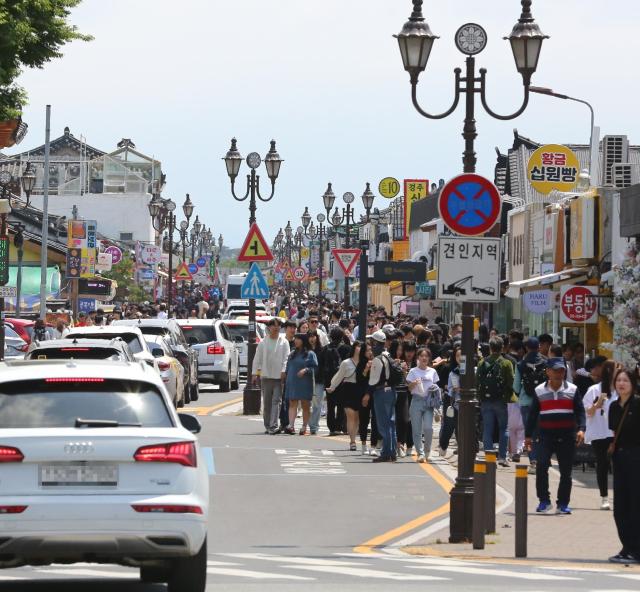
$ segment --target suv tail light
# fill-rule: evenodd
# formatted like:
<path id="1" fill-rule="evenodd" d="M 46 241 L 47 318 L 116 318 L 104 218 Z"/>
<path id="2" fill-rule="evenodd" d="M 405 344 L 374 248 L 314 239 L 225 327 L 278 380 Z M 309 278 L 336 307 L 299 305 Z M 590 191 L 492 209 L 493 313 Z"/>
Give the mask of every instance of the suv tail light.
<path id="1" fill-rule="evenodd" d="M 197 462 L 195 446 L 193 442 L 176 442 L 178 443 L 160 444 L 140 447 L 134 455 L 134 459 L 139 462 L 157 462 L 176 463 L 184 466 L 197 467 Z"/>
<path id="2" fill-rule="evenodd" d="M 223 345 L 218 342 L 216 342 L 213 344 L 208 346 L 207 349 L 207 354 L 212 355 L 220 355 L 225 353 L 225 349 Z"/>
<path id="3" fill-rule="evenodd" d="M 15 505 L 17 506 L 0 506 L 0 515 L 5 514 L 20 514 L 24 512 L 27 508 L 29 506 L 19 506 Z"/>
<path id="4" fill-rule="evenodd" d="M 169 363 L 163 361 L 159 361 L 158 364 L 158 366 L 159 370 L 164 372 L 165 371 L 169 370 L 171 366 L 170 365 Z"/>
<path id="5" fill-rule="evenodd" d="M 14 447 L 6 446 L 0 446 L 0 463 L 23 462 L 24 456 L 20 450 Z"/>
<path id="6" fill-rule="evenodd" d="M 136 512 L 145 513 L 184 513 L 203 514 L 202 508 L 198 506 L 184 505 L 147 505 L 149 504 L 142 505 L 136 504 L 131 506 Z"/>

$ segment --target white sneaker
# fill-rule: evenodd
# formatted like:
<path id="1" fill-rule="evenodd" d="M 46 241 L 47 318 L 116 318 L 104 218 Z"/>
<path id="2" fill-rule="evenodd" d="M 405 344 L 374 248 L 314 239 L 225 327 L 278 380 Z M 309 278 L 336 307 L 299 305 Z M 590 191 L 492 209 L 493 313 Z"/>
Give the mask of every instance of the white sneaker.
<path id="1" fill-rule="evenodd" d="M 370 451 L 368 446 L 366 443 L 362 443 L 361 450 L 362 455 L 369 455 L 370 453 Z"/>
<path id="2" fill-rule="evenodd" d="M 398 449 L 398 456 L 401 458 L 405 458 L 406 456 L 406 451 L 404 447 L 403 446 L 399 446 Z"/>
<path id="3" fill-rule="evenodd" d="M 601 502 L 600 509 L 603 510 L 610 510 L 610 505 L 609 501 L 607 497 L 603 497 L 601 498 Z"/>
<path id="4" fill-rule="evenodd" d="M 446 456 L 446 450 L 440 447 L 439 450 L 439 456 L 443 457 Z"/>
<path id="5" fill-rule="evenodd" d="M 376 447 L 377 448 L 371 448 L 370 451 L 370 455 L 372 456 L 379 457 L 380 455 L 380 449 Z"/>
<path id="6" fill-rule="evenodd" d="M 417 462 L 420 463 L 426 463 L 426 458 L 424 454 L 422 454 L 418 456 Z"/>

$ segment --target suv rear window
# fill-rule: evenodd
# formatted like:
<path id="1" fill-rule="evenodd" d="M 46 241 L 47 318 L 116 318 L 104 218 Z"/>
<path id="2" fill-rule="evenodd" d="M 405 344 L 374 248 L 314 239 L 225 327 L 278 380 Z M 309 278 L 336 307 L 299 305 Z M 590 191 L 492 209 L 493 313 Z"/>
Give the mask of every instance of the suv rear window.
<path id="1" fill-rule="evenodd" d="M 157 326 L 149 326 L 141 325 L 138 327 L 144 335 L 150 335 L 163 336 L 168 335 L 170 331 L 167 327 Z"/>
<path id="2" fill-rule="evenodd" d="M 83 359 L 104 360 L 115 356 L 119 359 L 124 359 L 120 351 L 114 348 L 94 347 L 83 347 L 80 345 L 74 345 L 69 347 L 33 349 L 28 355 L 28 359 L 38 360 L 39 359 Z"/>
<path id="3" fill-rule="evenodd" d="M 116 337 L 120 337 L 130 348 L 133 354 L 139 353 L 143 351 L 143 348 L 138 335 L 134 333 L 108 334 L 104 333 L 91 334 L 87 333 L 74 333 L 72 332 L 66 336 L 66 339 L 102 339 Z"/>
<path id="4" fill-rule="evenodd" d="M 244 341 L 248 341 L 248 325 L 236 325 L 226 324 L 233 341 L 238 336 L 242 337 Z"/>
<path id="5" fill-rule="evenodd" d="M 0 385 L 0 429 L 17 429 L 49 427 L 54 428 L 64 428 L 75 427 L 76 419 L 109 420 L 121 423 L 139 423 L 143 427 L 174 427 L 162 395 L 152 385 L 135 381 L 129 381 L 94 378 L 85 379 L 79 378 L 60 379 L 56 378 L 13 382 Z"/>
<path id="6" fill-rule="evenodd" d="M 195 340 L 196 343 L 201 344 L 212 342 L 217 340 L 215 327 L 212 325 L 182 325 L 181 327 L 188 344 Z"/>

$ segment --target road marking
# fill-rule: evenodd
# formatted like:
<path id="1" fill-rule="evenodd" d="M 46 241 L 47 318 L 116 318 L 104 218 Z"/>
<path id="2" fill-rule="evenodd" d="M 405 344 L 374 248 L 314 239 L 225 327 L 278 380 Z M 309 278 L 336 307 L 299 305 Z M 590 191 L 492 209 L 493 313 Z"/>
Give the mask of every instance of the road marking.
<path id="1" fill-rule="evenodd" d="M 229 553 L 224 555 L 230 557 L 244 559 L 252 559 L 282 563 L 284 562 L 292 564 L 317 565 L 328 566 L 367 566 L 370 564 L 361 561 L 355 562 L 351 562 L 327 559 L 293 556 L 292 557 L 263 554 L 257 553 L 253 554 L 249 553 Z"/>
<path id="2" fill-rule="evenodd" d="M 199 416 L 205 416 L 212 415 L 216 411 L 243 401 L 243 397 L 233 399 L 212 406 L 204 407 L 195 407 L 185 408 L 180 411 L 186 413 L 194 413 Z"/>
<path id="3" fill-rule="evenodd" d="M 206 447 L 202 449 L 202 454 L 208 469 L 208 475 L 216 475 L 215 466 L 213 451 L 210 447 Z"/>
<path id="4" fill-rule="evenodd" d="M 640 574 L 621 574 L 615 573 L 617 574 L 610 574 L 615 577 L 629 579 L 633 580 L 640 581 Z"/>
<path id="5" fill-rule="evenodd" d="M 299 450 L 275 449 L 275 453 L 279 458 L 281 467 L 286 474 L 306 474 L 334 475 L 347 474 L 346 470 L 340 461 L 335 459 L 335 457 L 332 453 L 328 455 L 324 453 L 332 451 L 312 450 L 303 449 Z"/>
<path id="6" fill-rule="evenodd" d="M 207 574 L 218 575 L 223 575 L 241 577 L 253 579 L 278 579 L 302 581 L 314 581 L 315 578 L 301 576 L 278 574 L 240 569 L 217 567 L 207 567 Z"/>
<path id="7" fill-rule="evenodd" d="M 441 566 L 436 565 L 432 566 L 421 566 L 411 565 L 410 569 L 442 571 L 461 574 L 504 577 L 529 580 L 550 581 L 579 581 L 582 579 L 571 577 L 548 574 L 532 573 L 526 573 L 497 569 L 493 569 L 481 567 Z"/>
<path id="8" fill-rule="evenodd" d="M 435 576 L 415 575 L 361 568 L 313 565 L 283 565 L 284 568 L 313 571 L 335 574 L 339 574 L 363 578 L 380 579 L 387 579 L 399 581 L 442 581 L 451 579 Z"/>

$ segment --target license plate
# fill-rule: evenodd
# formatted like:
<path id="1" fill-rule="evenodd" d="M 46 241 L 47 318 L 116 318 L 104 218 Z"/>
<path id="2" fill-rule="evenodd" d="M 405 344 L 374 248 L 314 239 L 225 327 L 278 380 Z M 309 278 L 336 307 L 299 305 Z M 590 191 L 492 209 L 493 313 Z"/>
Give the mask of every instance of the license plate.
<path id="1" fill-rule="evenodd" d="M 97 486 L 104 487 L 117 487 L 118 483 L 118 469 L 117 465 L 98 463 L 66 463 L 60 464 L 40 465 L 40 486 L 45 487 L 63 487 L 68 486 L 79 487 L 86 486 L 93 487 Z"/>

